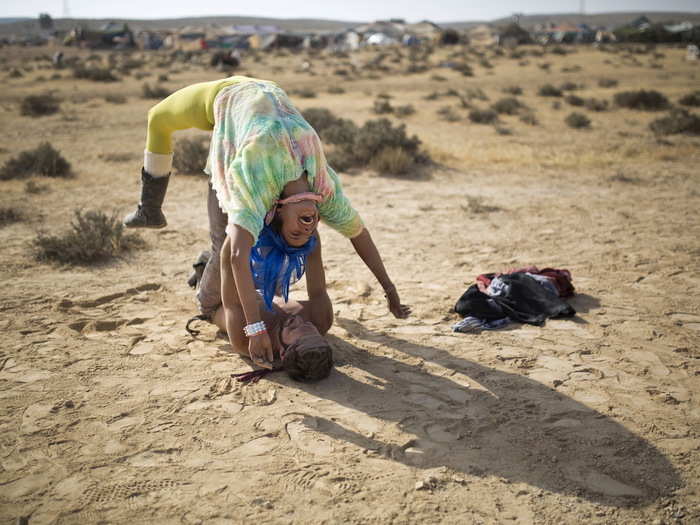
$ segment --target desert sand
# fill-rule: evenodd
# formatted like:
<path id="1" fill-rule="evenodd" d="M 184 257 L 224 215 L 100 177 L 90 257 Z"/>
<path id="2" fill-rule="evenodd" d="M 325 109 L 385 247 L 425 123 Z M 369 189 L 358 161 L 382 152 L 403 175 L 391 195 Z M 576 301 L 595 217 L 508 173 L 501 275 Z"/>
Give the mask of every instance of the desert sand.
<path id="1" fill-rule="evenodd" d="M 58 232 L 67 227 L 76 207 L 125 214 L 137 202 L 146 113 L 154 101 L 141 98 L 141 84 L 165 73 L 169 90 L 226 74 L 195 64 L 157 64 L 166 55 L 144 54 L 153 76 L 107 84 L 73 79 L 67 69 L 52 80 L 48 49 L 0 48 L 4 81 L 0 98 L 1 162 L 48 139 L 71 163 L 76 176 L 65 179 L 34 178 L 49 190 L 35 195 L 25 192 L 26 179 L 2 181 L 1 205 L 26 211 L 26 220 L 0 227 L 2 281 L 0 373 L 0 522 L 5 523 L 624 523 L 697 523 L 700 519 L 700 354 L 697 343 L 700 330 L 700 140 L 694 136 L 655 137 L 646 126 L 663 113 L 614 108 L 586 114 L 593 120 L 589 130 L 568 129 L 563 118 L 575 108 L 537 95 L 539 85 L 569 81 L 586 85 L 577 94 L 610 100 L 617 91 L 642 88 L 660 90 L 672 101 L 697 88 L 700 66 L 685 61 L 683 49 L 661 48 L 657 56 L 579 48 L 572 54 L 512 58 L 485 51 L 492 68 L 473 63 L 473 78 L 437 65 L 455 50 L 436 50 L 425 73 L 406 74 L 407 54 L 385 62 L 389 71 L 363 71 L 379 51 L 361 51 L 346 58 L 280 54 L 245 59 L 238 72 L 276 80 L 287 90 L 313 89 L 315 98 L 292 97 L 300 108 L 325 107 L 360 124 L 373 117 L 372 104 L 379 93 L 391 94 L 393 105 L 413 104 L 417 112 L 401 120 L 422 142 L 435 164 L 400 177 L 360 169 L 341 174 L 345 188 L 373 236 L 404 302 L 414 307 L 409 320 L 395 320 L 387 310 L 381 291 L 346 239 L 322 225 L 326 274 L 336 316 L 329 335 L 337 365 L 328 380 L 302 385 L 279 373 L 244 387 L 229 376 L 251 368 L 208 326 L 197 339 L 184 332 L 185 321 L 197 311 L 186 281 L 193 259 L 208 245 L 204 176 L 174 175 L 164 209 L 170 226 L 141 234 L 147 247 L 98 266 L 60 266 L 34 260 L 29 244 L 39 230 Z M 531 264 L 569 269 L 573 273 L 575 318 L 478 334 L 451 333 L 454 303 L 478 274 Z M 471 123 L 455 97 L 424 100 L 429 92 L 480 88 L 493 103 L 512 84 L 523 88 L 521 100 L 534 110 L 540 125 L 532 126 L 505 114 L 497 127 Z M 60 112 L 39 119 L 19 115 L 19 103 L 24 96 L 51 90 L 62 100 Z M 436 111 L 449 104 L 460 120 L 442 120 Z M 332 72 L 349 62 L 360 71 L 344 78 Z M 109 93 L 127 96 L 127 104 L 110 104 L 102 98 Z M 616 88 L 598 87 L 602 76 L 620 81 Z M 84 61 L 90 51 L 65 50 Z M 94 60 L 106 63 L 109 52 L 95 52 Z M 23 77 L 9 78 L 10 68 L 20 68 Z M 345 93 L 327 93 L 330 86 L 344 87 Z M 293 296 L 303 297 L 303 282 Z"/>

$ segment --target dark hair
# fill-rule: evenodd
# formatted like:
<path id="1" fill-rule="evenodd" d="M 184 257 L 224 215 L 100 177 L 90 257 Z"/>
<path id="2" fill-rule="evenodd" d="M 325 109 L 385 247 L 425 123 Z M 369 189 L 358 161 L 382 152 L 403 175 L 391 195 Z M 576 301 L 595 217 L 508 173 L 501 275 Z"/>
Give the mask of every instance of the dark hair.
<path id="1" fill-rule="evenodd" d="M 300 381 L 315 381 L 323 379 L 329 375 L 333 365 L 332 348 L 328 342 L 320 336 L 301 337 L 301 339 L 287 348 L 282 359 L 283 368 L 291 378 Z"/>

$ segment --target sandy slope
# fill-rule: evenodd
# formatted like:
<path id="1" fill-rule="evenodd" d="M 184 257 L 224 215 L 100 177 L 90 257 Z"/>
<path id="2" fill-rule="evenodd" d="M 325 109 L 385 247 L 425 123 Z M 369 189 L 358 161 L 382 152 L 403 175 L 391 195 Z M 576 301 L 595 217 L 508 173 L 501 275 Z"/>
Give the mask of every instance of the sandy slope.
<path id="1" fill-rule="evenodd" d="M 1 204 L 39 210 L 44 218 L 0 228 L 3 292 L 0 304 L 4 344 L 0 354 L 0 516 L 5 524 L 30 515 L 30 523 L 152 522 L 157 523 L 304 522 L 584 523 L 692 523 L 700 520 L 698 373 L 700 206 L 697 139 L 673 138 L 659 145 L 639 123 L 652 117 L 622 110 L 601 114 L 590 132 L 569 131 L 559 124 L 563 116 L 532 96 L 544 123 L 538 130 L 510 120 L 515 135 L 503 138 L 488 127 L 438 122 L 419 88 L 395 94 L 421 106 L 408 123 L 434 153 L 448 160 L 418 179 L 379 177 L 367 171 L 343 176 L 347 190 L 374 236 L 405 302 L 414 305 L 414 316 L 403 322 L 388 316 L 380 291 L 346 240 L 324 227 L 322 233 L 330 293 L 337 310 L 331 336 L 337 366 L 329 379 L 315 385 L 296 384 L 280 373 L 249 387 L 233 382 L 230 373 L 250 369 L 210 328 L 195 340 L 184 332 L 184 321 L 195 312 L 192 294 L 185 284 L 190 262 L 207 241 L 203 178 L 174 177 L 166 208 L 170 227 L 144 234 L 149 249 L 97 268 L 59 268 L 31 261 L 26 245 L 37 227 L 61 228 L 76 206 L 128 209 L 136 194 L 138 158 L 116 165 L 99 160 L 99 153 L 138 151 L 145 100 L 114 108 L 99 100 L 71 102 L 63 115 L 32 121 L 18 116 L 14 101 L 33 86 L 16 80 L 3 102 L 4 159 L 24 145 L 48 137 L 77 166 L 78 178 L 50 182 L 50 193 L 25 195 L 22 181 L 2 182 Z M 526 264 L 569 268 L 574 275 L 576 318 L 476 335 L 451 334 L 451 306 L 477 274 Z M 693 82 L 677 51 L 669 51 L 668 68 L 675 74 L 674 96 Z M 371 80 L 341 98 L 300 103 L 344 109 L 373 88 Z M 624 74 L 660 83 L 655 70 L 639 69 Z M 494 207 L 495 211 L 475 212 L 467 197 Z M 496 78 L 483 73 L 471 85 L 498 85 Z M 372 103 L 365 95 L 364 106 L 351 115 L 361 122 Z M 504 66 L 504 83 L 520 75 Z M 592 52 L 579 60 L 601 61 Z"/>

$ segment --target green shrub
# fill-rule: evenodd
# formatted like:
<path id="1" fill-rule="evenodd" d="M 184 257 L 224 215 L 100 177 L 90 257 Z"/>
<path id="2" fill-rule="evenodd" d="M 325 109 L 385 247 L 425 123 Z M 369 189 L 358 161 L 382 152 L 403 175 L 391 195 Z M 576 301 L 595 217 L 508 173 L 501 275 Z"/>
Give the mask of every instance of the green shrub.
<path id="1" fill-rule="evenodd" d="M 500 114 L 516 115 L 521 109 L 525 107 L 519 100 L 513 97 L 505 97 L 492 104 L 490 108 Z"/>
<path id="2" fill-rule="evenodd" d="M 585 115 L 580 113 L 573 112 L 566 117 L 565 120 L 566 123 L 569 127 L 577 129 L 581 129 L 590 127 L 591 122 L 589 118 Z"/>
<path id="3" fill-rule="evenodd" d="M 37 117 L 54 114 L 59 111 L 60 102 L 51 92 L 38 95 L 31 95 L 24 98 L 21 103 L 20 109 L 20 113 L 25 116 Z"/>
<path id="4" fill-rule="evenodd" d="M 68 230 L 60 235 L 48 235 L 40 232 L 32 243 L 35 258 L 39 260 L 56 262 L 64 264 L 87 265 L 105 261 L 136 248 L 142 247 L 144 243 L 140 237 L 132 233 L 124 234 L 124 227 L 115 214 L 109 216 L 100 211 L 88 211 L 84 213 L 80 210 L 75 210 L 73 219 Z"/>
<path id="5" fill-rule="evenodd" d="M 690 113 L 686 110 L 678 108 L 673 110 L 665 117 L 657 119 L 650 123 L 650 128 L 656 135 L 682 134 L 691 135 L 700 135 L 700 116 Z"/>
<path id="6" fill-rule="evenodd" d="M 185 137 L 178 140 L 175 145 L 173 159 L 173 168 L 182 174 L 203 174 L 203 170 L 206 165 L 209 150 L 207 138 L 199 137 L 189 138 Z"/>
<path id="7" fill-rule="evenodd" d="M 146 99 L 161 99 L 165 98 L 171 94 L 170 91 L 160 86 L 156 85 L 152 87 L 147 83 L 142 84 L 142 97 Z"/>
<path id="8" fill-rule="evenodd" d="M 491 109 L 481 109 L 475 108 L 469 111 L 469 118 L 472 122 L 480 124 L 490 124 L 494 123 L 498 120 L 498 116 L 497 112 Z"/>
<path id="9" fill-rule="evenodd" d="M 668 108 L 671 105 L 665 95 L 657 91 L 651 90 L 640 90 L 636 91 L 628 91 L 616 93 L 614 97 L 614 101 L 617 106 L 632 109 L 651 111 L 655 111 Z"/>
<path id="10" fill-rule="evenodd" d="M 21 152 L 19 155 L 8 160 L 0 169 L 0 180 L 6 180 L 18 178 L 24 178 L 33 175 L 37 175 L 49 177 L 68 177 L 72 175 L 70 163 L 61 155 L 59 151 L 53 148 L 50 143 L 44 142 L 35 149 Z"/>
<path id="11" fill-rule="evenodd" d="M 700 90 L 698 90 L 693 92 L 686 95 L 679 99 L 679 103 L 685 106 L 700 107 Z"/>
<path id="12" fill-rule="evenodd" d="M 26 218 L 23 212 L 19 209 L 15 207 L 4 207 L 0 207 L 0 227 L 4 227 L 4 226 L 25 220 Z"/>
<path id="13" fill-rule="evenodd" d="M 545 84 L 539 88 L 538 93 L 539 96 L 550 97 L 562 97 L 562 91 L 554 86 L 550 84 Z"/>
<path id="14" fill-rule="evenodd" d="M 95 67 L 88 67 L 78 66 L 73 69 L 73 76 L 78 79 L 85 79 L 100 82 L 115 82 L 119 80 L 118 78 L 114 76 L 110 69 L 106 69 Z"/>

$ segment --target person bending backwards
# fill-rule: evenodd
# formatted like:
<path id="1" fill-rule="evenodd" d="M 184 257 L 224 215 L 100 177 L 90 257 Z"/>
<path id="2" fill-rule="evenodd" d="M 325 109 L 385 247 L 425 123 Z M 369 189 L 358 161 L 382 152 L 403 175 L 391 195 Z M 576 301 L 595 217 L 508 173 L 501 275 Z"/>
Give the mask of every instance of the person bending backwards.
<path id="1" fill-rule="evenodd" d="M 239 76 L 191 85 L 172 94 L 149 111 L 147 141 L 142 172 L 141 200 L 136 210 L 123 220 L 126 227 L 163 228 L 167 223 L 161 209 L 167 189 L 172 162 L 172 132 L 190 127 L 213 131 L 206 171 L 210 176 L 208 202 L 211 242 L 211 253 L 198 286 L 197 298 L 201 315 L 212 321 L 221 304 L 222 293 L 232 306 L 221 310 L 232 346 L 237 349 L 245 346 L 253 362 L 271 368 L 273 348 L 258 306 L 258 289 L 269 311 L 275 294 L 288 299 L 289 285 L 303 276 L 307 265 L 316 277 L 307 278 L 309 298 L 303 309 L 303 316 L 325 334 L 333 322 L 332 306 L 326 290 L 317 225 L 320 220 L 350 239 L 355 250 L 384 289 L 390 312 L 399 319 L 410 315 L 410 307 L 402 304 L 397 290 L 386 271 L 379 253 L 368 231 L 343 191 L 339 177 L 327 163 L 319 137 L 292 104 L 285 92 L 273 82 Z M 235 288 L 221 290 L 221 262 L 230 268 Z"/>

